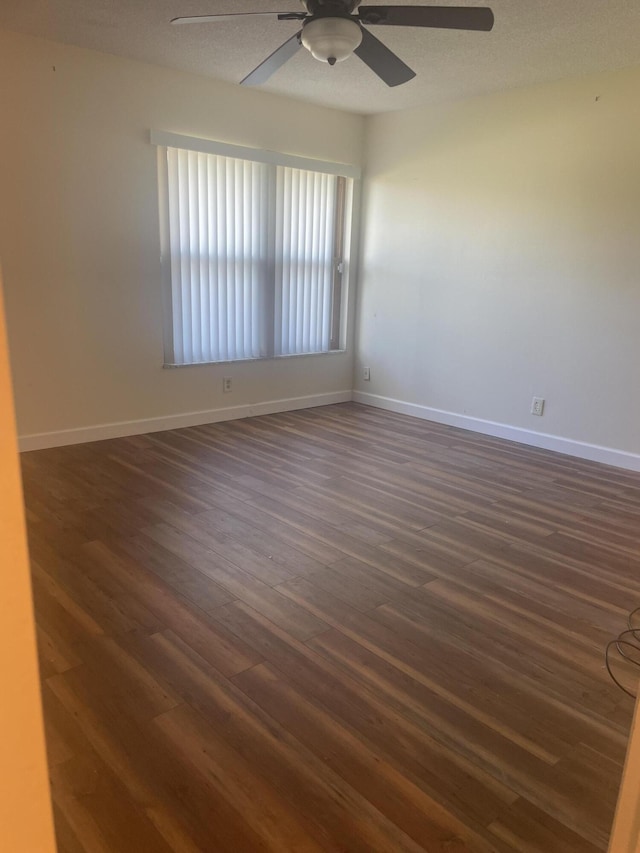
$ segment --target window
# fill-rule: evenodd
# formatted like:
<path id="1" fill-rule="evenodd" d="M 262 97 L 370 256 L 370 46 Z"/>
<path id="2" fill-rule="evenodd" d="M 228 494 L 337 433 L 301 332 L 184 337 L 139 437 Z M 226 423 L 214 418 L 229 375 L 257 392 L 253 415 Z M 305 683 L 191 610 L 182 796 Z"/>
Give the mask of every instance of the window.
<path id="1" fill-rule="evenodd" d="M 347 167 L 155 132 L 151 140 L 161 146 L 161 223 L 167 298 L 165 361 L 169 366 L 333 351 L 341 349 L 344 305 L 343 280 L 347 268 L 354 171 Z"/>

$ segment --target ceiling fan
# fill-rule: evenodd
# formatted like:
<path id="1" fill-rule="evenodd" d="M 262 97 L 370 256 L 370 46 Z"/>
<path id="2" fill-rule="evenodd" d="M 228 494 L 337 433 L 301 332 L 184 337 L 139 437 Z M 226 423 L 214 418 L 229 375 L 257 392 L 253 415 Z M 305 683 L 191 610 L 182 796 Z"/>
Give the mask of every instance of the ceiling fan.
<path id="1" fill-rule="evenodd" d="M 494 23 L 493 11 L 486 7 L 412 6 L 360 6 L 359 0 L 300 0 L 307 11 L 278 13 L 266 12 L 243 13 L 180 17 L 172 19 L 171 24 L 183 24 L 228 21 L 252 17 L 263 17 L 286 21 L 295 20 L 302 22 L 302 29 L 286 41 L 241 81 L 241 85 L 258 85 L 265 82 L 303 46 L 318 60 L 334 65 L 354 53 L 389 86 L 397 86 L 415 77 L 415 72 L 368 30 L 369 26 L 392 26 L 438 28 L 480 31 L 490 31 Z"/>

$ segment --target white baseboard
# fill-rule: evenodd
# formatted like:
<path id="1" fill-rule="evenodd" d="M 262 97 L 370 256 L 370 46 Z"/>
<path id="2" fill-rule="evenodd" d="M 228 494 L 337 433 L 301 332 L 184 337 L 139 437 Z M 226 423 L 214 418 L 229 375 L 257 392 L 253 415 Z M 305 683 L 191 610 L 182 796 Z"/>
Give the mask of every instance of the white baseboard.
<path id="1" fill-rule="evenodd" d="M 352 390 L 325 393 L 222 408 L 212 410 L 121 422 L 110 423 L 45 433 L 19 436 L 19 451 L 28 451 L 161 431 L 200 425 L 255 416 L 302 409 L 352 401 Z"/>
<path id="2" fill-rule="evenodd" d="M 640 455 L 552 435 L 533 431 L 518 427 L 450 412 L 360 391 L 353 391 L 353 401 L 447 425 L 461 428 L 580 458 L 634 471 L 640 471 Z"/>
<path id="3" fill-rule="evenodd" d="M 205 411 L 105 424 L 18 437 L 21 452 L 161 431 L 256 416 L 352 401 L 438 423 L 461 428 L 633 471 L 640 471 L 640 455 L 473 417 L 458 414 L 365 392 L 345 390 L 341 391 L 234 406 Z"/>

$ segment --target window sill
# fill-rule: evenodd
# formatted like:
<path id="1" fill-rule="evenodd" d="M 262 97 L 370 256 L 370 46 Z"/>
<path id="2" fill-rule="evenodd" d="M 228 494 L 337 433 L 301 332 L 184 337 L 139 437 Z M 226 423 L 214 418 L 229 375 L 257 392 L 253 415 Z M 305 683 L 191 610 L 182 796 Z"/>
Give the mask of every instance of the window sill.
<path id="1" fill-rule="evenodd" d="M 221 365 L 255 363 L 269 361 L 276 361 L 288 359 L 313 358 L 344 354 L 348 351 L 345 349 L 339 349 L 326 352 L 292 354 L 264 357 L 202 362 L 182 363 L 177 364 L 173 363 L 165 363 L 162 365 L 163 369 L 179 369 L 193 367 L 210 367 L 214 365 Z"/>

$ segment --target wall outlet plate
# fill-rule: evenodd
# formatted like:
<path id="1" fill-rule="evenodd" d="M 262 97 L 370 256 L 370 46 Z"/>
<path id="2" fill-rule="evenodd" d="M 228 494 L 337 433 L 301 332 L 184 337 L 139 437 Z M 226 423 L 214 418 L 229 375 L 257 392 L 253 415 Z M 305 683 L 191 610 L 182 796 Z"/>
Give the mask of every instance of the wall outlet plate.
<path id="1" fill-rule="evenodd" d="M 232 391 L 232 381 L 231 377 L 224 377 L 223 380 L 223 393 L 228 393 Z"/>
<path id="2" fill-rule="evenodd" d="M 531 407 L 531 414 L 538 416 L 542 416 L 543 414 L 545 401 L 544 398 L 538 397 L 533 397 Z"/>
<path id="3" fill-rule="evenodd" d="M 368 367 L 364 367 L 363 370 L 363 380 L 368 381 L 370 381 L 370 368 Z"/>

